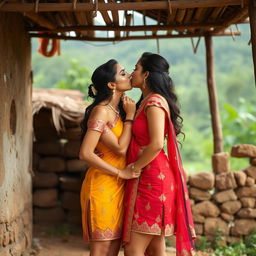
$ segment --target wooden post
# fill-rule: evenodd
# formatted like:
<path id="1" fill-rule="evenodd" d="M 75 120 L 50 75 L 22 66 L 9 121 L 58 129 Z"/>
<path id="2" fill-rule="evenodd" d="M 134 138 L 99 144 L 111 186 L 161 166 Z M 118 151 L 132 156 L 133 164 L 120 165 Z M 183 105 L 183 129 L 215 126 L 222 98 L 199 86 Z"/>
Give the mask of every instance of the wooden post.
<path id="1" fill-rule="evenodd" d="M 214 144 L 214 153 L 218 153 L 223 152 L 223 143 L 222 132 L 222 128 L 219 110 L 218 107 L 218 103 L 214 73 L 214 58 L 213 54 L 212 37 L 210 36 L 205 36 L 206 53 L 207 75 L 207 81 L 208 89 L 209 101 L 211 117 L 212 128 L 213 132 Z"/>
<path id="2" fill-rule="evenodd" d="M 254 71 L 255 85 L 256 83 L 256 0 L 250 0 L 249 3 L 248 7 L 249 9 L 250 27 L 251 29 L 251 38 L 252 52 L 254 67 Z"/>

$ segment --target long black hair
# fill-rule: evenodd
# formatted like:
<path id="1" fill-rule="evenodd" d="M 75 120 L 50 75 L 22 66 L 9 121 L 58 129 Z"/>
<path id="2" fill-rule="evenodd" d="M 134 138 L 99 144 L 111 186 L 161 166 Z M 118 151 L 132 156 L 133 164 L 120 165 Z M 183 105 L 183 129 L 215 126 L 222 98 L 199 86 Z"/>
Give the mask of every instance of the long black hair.
<path id="1" fill-rule="evenodd" d="M 94 107 L 99 104 L 103 101 L 106 100 L 110 100 L 112 95 L 113 95 L 113 90 L 109 88 L 107 84 L 110 82 L 115 82 L 115 77 L 117 72 L 116 67 L 117 61 L 113 59 L 111 59 L 105 63 L 100 66 L 96 68 L 92 75 L 91 79 L 92 83 L 89 87 L 88 90 L 88 96 L 94 99 L 93 103 L 87 107 L 86 107 L 83 121 L 81 123 L 81 130 L 82 128 L 81 136 L 81 140 L 83 139 L 85 134 L 87 130 L 87 123 L 90 115 Z M 120 114 L 122 119 L 126 118 L 125 117 L 125 113 L 123 109 L 122 102 L 123 101 L 120 101 L 119 106 Z"/>
<path id="2" fill-rule="evenodd" d="M 147 52 L 144 52 L 138 62 L 139 62 L 142 67 L 143 72 L 149 71 L 149 76 L 145 79 L 150 90 L 155 93 L 159 94 L 164 97 L 167 101 L 170 109 L 172 123 L 173 123 L 176 135 L 182 133 L 181 131 L 183 119 L 180 115 L 180 109 L 177 96 L 174 91 L 174 85 L 172 80 L 169 74 L 169 64 L 166 59 L 159 55 Z M 142 99 L 141 97 L 139 104 Z"/>

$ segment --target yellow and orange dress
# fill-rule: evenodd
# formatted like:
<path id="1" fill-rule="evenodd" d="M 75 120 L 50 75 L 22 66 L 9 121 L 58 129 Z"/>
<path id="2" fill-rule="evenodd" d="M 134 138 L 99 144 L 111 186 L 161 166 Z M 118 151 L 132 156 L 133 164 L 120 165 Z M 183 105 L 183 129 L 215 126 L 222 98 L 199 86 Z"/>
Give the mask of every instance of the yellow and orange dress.
<path id="1" fill-rule="evenodd" d="M 108 174 L 102 170 L 91 167 L 88 170 L 82 185 L 80 197 L 82 213 L 82 223 L 84 240 L 89 241 L 102 241 L 118 239 L 122 237 L 123 215 L 124 210 L 123 208 L 124 188 L 125 184 L 123 180 Z M 125 157 L 118 155 L 113 152 L 105 145 L 101 141 L 97 145 L 96 150 L 102 159 L 111 165 L 121 170 L 124 169 L 126 164 Z M 90 120 L 88 123 L 88 129 L 92 129 L 101 132 L 105 132 L 110 129 L 118 138 L 122 134 L 123 126 L 122 120 L 117 116 L 116 121 L 110 125 L 100 120 Z"/>

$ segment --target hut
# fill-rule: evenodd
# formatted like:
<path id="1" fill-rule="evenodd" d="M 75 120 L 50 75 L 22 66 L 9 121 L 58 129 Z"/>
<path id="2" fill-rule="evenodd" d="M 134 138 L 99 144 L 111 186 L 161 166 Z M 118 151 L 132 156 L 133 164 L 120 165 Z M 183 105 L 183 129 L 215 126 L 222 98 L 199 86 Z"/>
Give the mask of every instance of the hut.
<path id="1" fill-rule="evenodd" d="M 240 33 L 229 29 L 229 25 L 250 22 L 251 32 L 251 42 L 254 64 L 254 71 L 256 76 L 256 5 L 255 0 L 213 0 L 123 1 L 57 1 L 35 1 L 3 0 L 0 4 L 0 54 L 1 58 L 0 73 L 1 99 L 0 118 L 1 123 L 0 130 L 0 255 L 25 255 L 31 247 L 32 229 L 32 126 L 32 84 L 33 76 L 31 64 L 31 37 L 73 40 L 102 41 L 113 41 L 158 38 L 177 38 L 188 37 L 192 38 L 205 37 L 206 50 L 207 82 L 208 87 L 214 139 L 213 164 L 214 174 L 207 175 L 208 183 L 202 181 L 204 174 L 189 178 L 190 190 L 192 201 L 197 233 L 211 235 L 216 225 L 224 228 L 226 237 L 237 237 L 241 235 L 247 235 L 250 230 L 255 227 L 255 199 L 256 195 L 255 178 L 255 146 L 242 145 L 233 149 L 233 155 L 250 158 L 252 166 L 241 173 L 230 173 L 227 154 L 223 152 L 221 124 L 219 116 L 214 75 L 212 36 L 232 36 Z M 138 26 L 132 23 L 132 15 L 131 11 L 140 13 L 145 17 L 150 17 L 158 23 L 154 25 L 146 24 L 145 19 L 143 24 Z M 98 26 L 93 23 L 96 12 L 100 12 L 105 22 L 104 26 Z M 96 31 L 114 31 L 114 36 L 98 37 Z M 129 31 L 151 31 L 145 35 L 134 36 Z M 119 19 L 119 11 L 124 11 L 125 25 L 121 25 Z M 217 190 L 214 196 L 208 193 L 214 186 Z M 229 221 L 233 222 L 234 226 L 230 230 Z M 53 115 L 52 123 L 57 124 L 55 117 Z M 59 116 L 60 112 L 56 109 L 55 114 Z M 52 198 L 56 196 L 53 191 Z M 113 13 L 111 18 L 109 12 Z M 43 134 L 52 135 L 47 132 Z"/>

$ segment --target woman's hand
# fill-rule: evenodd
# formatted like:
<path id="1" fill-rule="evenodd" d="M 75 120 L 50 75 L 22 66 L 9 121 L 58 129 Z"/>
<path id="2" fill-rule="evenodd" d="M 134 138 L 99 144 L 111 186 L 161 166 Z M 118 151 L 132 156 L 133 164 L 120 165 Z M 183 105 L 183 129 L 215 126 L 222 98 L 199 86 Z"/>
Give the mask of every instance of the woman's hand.
<path id="1" fill-rule="evenodd" d="M 141 170 L 133 170 L 132 168 L 132 164 L 127 165 L 129 166 L 125 166 L 127 167 L 119 172 L 119 177 L 123 179 L 131 179 L 138 178 L 140 176 L 141 172 Z"/>
<path id="2" fill-rule="evenodd" d="M 136 111 L 136 106 L 135 101 L 134 101 L 130 98 L 124 94 L 123 94 L 122 98 L 124 111 L 126 112 L 126 118 L 129 119 L 133 119 Z"/>

